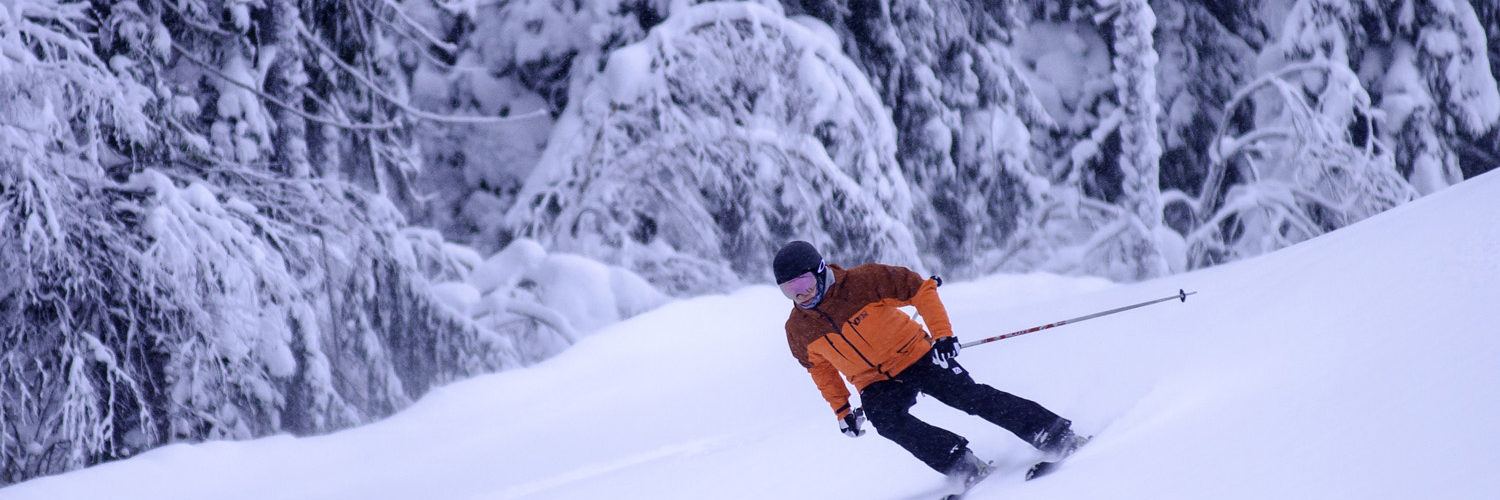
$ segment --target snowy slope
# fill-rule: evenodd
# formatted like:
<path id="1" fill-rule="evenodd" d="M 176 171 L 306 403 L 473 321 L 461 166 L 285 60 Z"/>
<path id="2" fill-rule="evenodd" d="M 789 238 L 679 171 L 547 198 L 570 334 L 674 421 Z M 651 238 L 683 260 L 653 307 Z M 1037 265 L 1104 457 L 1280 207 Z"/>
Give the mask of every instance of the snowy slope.
<path id="1" fill-rule="evenodd" d="M 1187 290 L 1199 291 L 1184 304 L 1171 302 L 966 350 L 960 358 L 980 381 L 1037 400 L 1098 437 L 1054 476 L 1026 484 L 1018 478 L 1035 453 L 1005 432 L 925 398 L 915 408 L 920 416 L 969 436 L 980 454 L 1002 467 L 971 499 L 1150 498 L 1500 498 L 1500 329 L 1494 328 L 1500 278 L 1500 174 L 1491 173 L 1318 239 L 1259 258 L 1147 283 L 1118 286 L 1096 280 L 1039 275 L 994 277 L 941 289 L 959 336 L 973 339 Z M 780 327 L 790 306 L 773 287 L 760 285 L 729 295 L 682 300 L 604 330 L 539 366 L 464 381 L 436 390 L 408 410 L 381 422 L 326 436 L 168 446 L 131 459 L 0 489 L 0 499 L 124 498 L 179 499 L 350 499 L 671 498 L 694 499 L 847 498 L 878 499 L 932 498 L 941 478 L 874 433 L 854 441 L 841 435 L 811 381 L 787 353 Z"/>

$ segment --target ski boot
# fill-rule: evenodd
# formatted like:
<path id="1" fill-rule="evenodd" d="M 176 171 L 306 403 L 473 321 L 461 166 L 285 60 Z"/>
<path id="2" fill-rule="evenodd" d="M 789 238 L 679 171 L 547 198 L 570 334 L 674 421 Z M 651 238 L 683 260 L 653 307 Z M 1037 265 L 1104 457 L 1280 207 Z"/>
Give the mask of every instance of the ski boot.
<path id="1" fill-rule="evenodd" d="M 965 447 L 959 459 L 946 473 L 950 487 L 957 491 L 965 491 L 981 480 L 991 472 L 991 465 L 978 457 Z"/>
<path id="2" fill-rule="evenodd" d="M 1088 437 L 1075 434 L 1071 429 L 1071 422 L 1064 419 L 1060 419 L 1046 430 L 1038 434 L 1033 438 L 1032 442 L 1035 447 L 1046 455 L 1048 461 L 1057 462 L 1068 457 L 1089 440 Z"/>

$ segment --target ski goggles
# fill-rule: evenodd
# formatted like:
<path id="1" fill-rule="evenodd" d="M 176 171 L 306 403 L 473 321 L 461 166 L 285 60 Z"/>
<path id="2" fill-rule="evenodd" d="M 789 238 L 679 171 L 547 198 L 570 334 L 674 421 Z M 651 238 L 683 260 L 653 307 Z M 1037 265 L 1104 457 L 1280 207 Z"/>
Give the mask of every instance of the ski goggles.
<path id="1" fill-rule="evenodd" d="M 796 296 L 805 294 L 816 287 L 817 281 L 814 271 L 809 271 L 791 279 L 779 285 L 784 295 L 790 299 L 796 300 Z"/>

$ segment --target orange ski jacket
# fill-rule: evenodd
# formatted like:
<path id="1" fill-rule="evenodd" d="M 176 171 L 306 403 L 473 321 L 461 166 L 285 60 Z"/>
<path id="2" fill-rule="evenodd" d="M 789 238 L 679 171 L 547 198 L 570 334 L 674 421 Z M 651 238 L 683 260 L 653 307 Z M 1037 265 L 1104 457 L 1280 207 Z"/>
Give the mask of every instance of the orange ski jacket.
<path id="1" fill-rule="evenodd" d="M 937 281 L 930 279 L 925 280 L 908 268 L 871 263 L 846 269 L 830 264 L 834 279 L 816 308 L 804 309 L 795 305 L 785 326 L 791 353 L 807 371 L 839 419 L 850 414 L 849 393 L 840 373 L 860 391 L 875 381 L 892 379 L 921 358 L 931 349 L 933 340 L 952 335 L 951 323 L 936 291 Z M 931 330 L 931 335 L 909 315 L 898 307 L 913 305 Z"/>

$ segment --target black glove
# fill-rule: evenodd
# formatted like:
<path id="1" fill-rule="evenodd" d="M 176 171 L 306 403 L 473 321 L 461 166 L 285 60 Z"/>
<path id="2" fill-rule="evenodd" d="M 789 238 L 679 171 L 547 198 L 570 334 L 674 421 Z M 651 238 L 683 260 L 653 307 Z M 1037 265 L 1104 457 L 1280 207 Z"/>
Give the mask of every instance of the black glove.
<path id="1" fill-rule="evenodd" d="M 840 430 L 846 435 L 852 438 L 862 436 L 865 432 L 860 426 L 866 421 L 862 408 L 855 408 L 849 415 L 839 420 Z"/>
<path id="2" fill-rule="evenodd" d="M 934 361 L 940 364 L 945 364 L 951 359 L 955 358 L 959 353 L 961 347 L 955 336 L 947 336 L 939 339 L 935 341 L 932 348 L 934 357 Z"/>

